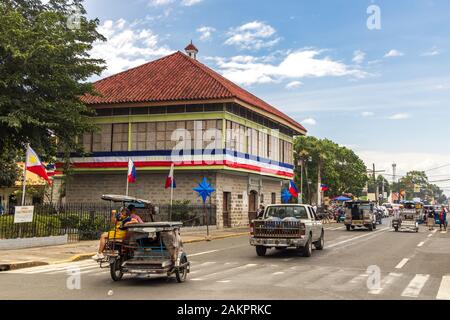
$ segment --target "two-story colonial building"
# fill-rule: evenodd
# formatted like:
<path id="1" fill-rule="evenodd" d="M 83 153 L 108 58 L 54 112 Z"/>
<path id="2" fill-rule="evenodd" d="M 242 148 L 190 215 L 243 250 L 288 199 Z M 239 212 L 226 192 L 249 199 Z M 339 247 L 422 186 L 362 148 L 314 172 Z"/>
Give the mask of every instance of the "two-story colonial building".
<path id="1" fill-rule="evenodd" d="M 66 202 L 96 202 L 102 194 L 124 194 L 128 159 L 132 158 L 137 168 L 137 183 L 130 185 L 130 195 L 151 200 L 159 204 L 169 203 L 170 191 L 163 188 L 172 162 L 175 166 L 176 187 L 173 200 L 190 200 L 194 205 L 202 201 L 193 190 L 205 175 L 216 189 L 211 201 L 217 206 L 217 225 L 229 227 L 248 223 L 260 203 L 268 204 L 279 202 L 282 183 L 293 178 L 293 136 L 307 134 L 304 127 L 272 106 L 233 83 L 201 63 L 196 58 L 198 51 L 191 43 L 186 49 L 186 54 L 179 52 L 98 81 L 93 85 L 100 96 L 83 96 L 84 103 L 96 110 L 97 115 L 93 120 L 99 127 L 101 131 L 84 135 L 83 144 L 90 157 L 73 157 L 74 176 L 67 185 Z"/>

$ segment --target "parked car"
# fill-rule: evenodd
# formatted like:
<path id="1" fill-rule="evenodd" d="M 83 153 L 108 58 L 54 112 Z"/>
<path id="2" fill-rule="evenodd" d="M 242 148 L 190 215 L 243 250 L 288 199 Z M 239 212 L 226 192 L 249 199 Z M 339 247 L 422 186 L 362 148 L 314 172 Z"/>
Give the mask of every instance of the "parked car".
<path id="1" fill-rule="evenodd" d="M 258 256 L 264 256 L 268 249 L 274 248 L 279 249 L 287 249 L 292 248 L 300 251 L 306 258 L 312 255 L 313 246 L 318 250 L 324 249 L 324 229 L 322 223 L 311 206 L 298 204 L 291 205 L 285 204 L 282 205 L 271 205 L 266 207 L 263 217 L 252 221 L 250 225 L 250 244 L 256 247 L 256 252 Z"/>

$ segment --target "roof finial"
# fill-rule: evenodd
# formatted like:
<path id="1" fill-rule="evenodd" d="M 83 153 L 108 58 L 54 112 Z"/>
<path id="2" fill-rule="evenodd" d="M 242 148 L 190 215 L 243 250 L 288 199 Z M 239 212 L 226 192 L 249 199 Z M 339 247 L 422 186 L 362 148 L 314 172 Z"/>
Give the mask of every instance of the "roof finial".
<path id="1" fill-rule="evenodd" d="M 185 50 L 187 54 L 190 58 L 197 59 L 197 55 L 199 51 L 198 50 L 193 43 L 192 39 L 190 43 L 185 49 Z"/>

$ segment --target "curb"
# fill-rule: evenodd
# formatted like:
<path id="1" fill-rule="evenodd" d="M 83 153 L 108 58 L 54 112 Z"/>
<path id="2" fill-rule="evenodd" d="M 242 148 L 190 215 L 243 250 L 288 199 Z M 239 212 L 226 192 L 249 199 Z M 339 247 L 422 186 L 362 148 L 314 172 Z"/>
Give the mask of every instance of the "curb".
<path id="1" fill-rule="evenodd" d="M 48 262 L 36 261 L 32 261 L 28 262 L 18 263 L 4 264 L 0 264 L 0 272 L 7 271 L 15 270 L 19 269 L 35 267 L 40 266 L 49 265 L 49 263 Z"/>

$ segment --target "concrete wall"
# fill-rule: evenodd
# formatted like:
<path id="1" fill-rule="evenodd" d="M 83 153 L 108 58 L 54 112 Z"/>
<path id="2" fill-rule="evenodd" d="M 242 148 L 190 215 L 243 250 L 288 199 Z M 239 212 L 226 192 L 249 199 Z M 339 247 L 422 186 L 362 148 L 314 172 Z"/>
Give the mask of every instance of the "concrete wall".
<path id="1" fill-rule="evenodd" d="M 75 174 L 67 186 L 67 191 L 66 202 L 97 202 L 101 201 L 101 196 L 105 194 L 125 194 L 126 190 L 126 174 L 121 174 L 98 173 L 94 174 Z M 150 173 L 138 172 L 137 179 L 137 183 L 129 185 L 129 195 L 137 198 L 148 199 L 157 204 L 166 204 L 170 202 L 170 189 L 164 189 L 165 183 L 168 173 Z M 181 200 L 188 200 L 193 204 L 202 204 L 202 201 L 193 190 L 201 180 L 205 176 L 212 179 L 213 186 L 215 183 L 215 175 L 210 173 L 205 173 L 201 172 L 195 173 L 175 172 L 175 178 L 177 187 L 174 191 L 174 201 Z"/>
<path id="2" fill-rule="evenodd" d="M 231 192 L 231 227 L 245 226 L 249 224 L 248 212 L 249 208 L 249 193 L 253 190 L 258 193 L 257 207 L 261 200 L 261 194 L 263 194 L 264 205 L 271 204 L 273 192 L 276 196 L 276 203 L 280 203 L 281 184 L 279 179 L 273 179 L 251 174 L 225 171 L 221 172 L 183 172 L 179 171 L 174 173 L 177 187 L 174 191 L 174 201 L 189 200 L 191 204 L 202 204 L 202 200 L 193 190 L 204 176 L 208 178 L 216 190 L 212 197 L 212 204 L 217 204 L 217 228 L 223 228 L 223 192 Z M 125 194 L 126 178 L 124 174 L 97 173 L 93 174 L 75 174 L 68 184 L 66 202 L 99 202 L 102 194 Z M 130 184 L 129 195 L 139 198 L 149 199 L 156 204 L 168 204 L 170 200 L 170 189 L 164 189 L 165 181 L 168 173 L 150 173 L 138 172 L 137 184 Z"/>
<path id="3" fill-rule="evenodd" d="M 56 236 L 36 238 L 31 238 L 9 239 L 4 239 L 0 240 L 0 250 L 9 250 L 29 248 L 35 247 L 39 247 L 59 245 L 67 244 L 68 240 L 68 235 L 61 236 Z"/>

